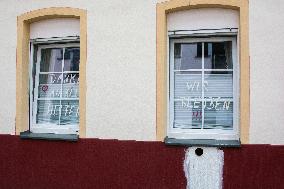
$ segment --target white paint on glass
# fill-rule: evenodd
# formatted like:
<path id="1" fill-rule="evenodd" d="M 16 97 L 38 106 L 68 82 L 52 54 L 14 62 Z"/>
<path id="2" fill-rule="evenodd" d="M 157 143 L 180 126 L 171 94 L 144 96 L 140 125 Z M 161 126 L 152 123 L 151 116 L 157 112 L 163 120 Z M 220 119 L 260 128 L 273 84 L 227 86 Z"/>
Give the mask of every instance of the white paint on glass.
<path id="1" fill-rule="evenodd" d="M 78 87 L 75 77 L 77 73 L 73 74 L 72 75 L 72 71 L 68 71 L 68 73 L 72 78 L 63 80 L 63 75 L 66 74 L 64 70 L 66 64 L 65 57 L 65 52 L 66 48 L 71 47 L 79 47 L 79 44 L 57 44 L 43 45 L 38 47 L 37 56 L 37 61 L 34 68 L 36 71 L 35 78 L 30 74 L 30 80 L 34 79 L 35 85 L 33 93 L 30 87 L 30 94 L 34 94 L 34 100 L 32 104 L 33 111 L 31 108 L 30 111 L 30 116 L 32 113 L 32 122 L 30 125 L 30 130 L 35 133 L 62 133 L 62 128 L 66 134 L 76 134 L 79 129 L 78 123 L 79 109 L 78 105 L 73 105 L 79 101 L 78 95 L 76 98 L 71 97 L 71 98 L 64 96 L 63 91 L 63 86 L 64 84 L 64 89 L 68 89 L 66 84 L 68 84 L 72 87 Z M 56 72 L 46 72 L 42 73 L 40 72 L 42 64 L 42 53 L 44 49 L 48 49 L 51 48 L 62 48 L 62 60 L 60 56 L 53 56 L 53 54 L 49 55 L 52 66 L 48 65 L 48 70 L 44 71 L 56 71 L 53 61 L 55 59 L 57 59 L 61 68 Z M 40 76 L 41 74 L 52 76 L 48 79 L 47 84 L 40 84 Z M 49 91 L 49 87 L 54 87 L 58 89 Z M 68 103 L 67 105 L 62 104 L 64 101 Z M 41 90 L 45 95 L 41 96 Z M 44 79 L 42 82 L 45 83 Z"/>
<path id="2" fill-rule="evenodd" d="M 215 37 L 213 38 L 193 38 L 171 39 L 170 42 L 170 55 L 169 68 L 170 74 L 168 74 L 169 80 L 169 88 L 168 90 L 169 94 L 168 105 L 169 109 L 168 116 L 168 123 L 167 136 L 173 138 L 186 139 L 190 138 L 193 139 L 208 139 L 231 140 L 239 140 L 238 109 L 238 99 L 239 94 L 238 85 L 238 80 L 239 80 L 236 44 L 236 39 L 233 37 Z M 182 44 L 198 43 L 196 42 L 202 43 L 202 57 L 204 56 L 204 43 L 209 41 L 210 42 L 221 42 L 230 41 L 232 44 L 232 48 L 233 74 L 229 84 L 226 85 L 227 90 L 223 90 L 222 94 L 216 95 L 217 91 L 212 90 L 214 92 L 205 98 L 205 91 L 207 94 L 215 87 L 211 88 L 209 82 L 205 82 L 204 57 L 201 61 L 202 67 L 202 75 L 201 76 L 198 69 L 186 69 L 196 73 L 195 75 L 186 74 L 180 74 L 184 79 L 177 79 L 178 74 L 174 73 L 178 69 L 174 69 L 175 60 L 174 53 L 175 44 L 184 43 Z M 216 123 L 207 121 L 205 125 L 205 109 L 210 111 L 211 110 L 215 111 L 216 118 L 221 114 L 223 119 L 217 120 Z M 192 78 L 199 74 L 202 81 L 191 80 L 191 83 L 187 83 L 189 80 L 188 75 Z M 219 80 L 223 82 L 222 87 L 224 86 L 224 82 L 228 81 L 229 77 L 225 77 Z M 233 101 L 231 108 L 227 106 L 227 101 Z M 203 103 L 197 103 L 195 102 L 203 98 Z M 212 71 L 214 70 L 207 69 L 206 70 Z M 173 78 L 176 78 L 175 82 Z"/>

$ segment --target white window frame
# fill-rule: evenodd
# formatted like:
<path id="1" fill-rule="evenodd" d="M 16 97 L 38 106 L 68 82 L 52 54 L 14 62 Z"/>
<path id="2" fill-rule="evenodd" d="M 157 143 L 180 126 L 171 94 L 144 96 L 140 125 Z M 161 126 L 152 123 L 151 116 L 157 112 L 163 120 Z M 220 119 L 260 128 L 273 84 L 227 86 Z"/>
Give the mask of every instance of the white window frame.
<path id="1" fill-rule="evenodd" d="M 79 128 L 79 124 L 73 125 L 64 125 L 46 124 L 48 123 L 42 124 L 37 124 L 36 121 L 37 103 L 38 97 L 39 75 L 40 71 L 41 51 L 42 49 L 55 48 L 61 48 L 63 49 L 63 53 L 62 66 L 63 68 L 64 62 L 64 58 L 65 48 L 72 47 L 79 47 L 80 49 L 80 43 L 76 41 L 73 42 L 60 44 L 52 43 L 54 44 L 42 45 L 38 44 L 37 54 L 37 61 L 34 65 L 33 59 L 34 47 L 35 44 L 31 43 L 30 60 L 30 70 L 29 74 L 30 86 L 30 131 L 33 133 L 43 133 L 64 134 L 78 134 Z M 35 89 L 32 88 L 33 84 L 33 79 L 32 75 L 33 65 L 37 66 L 36 67 L 35 84 Z M 44 99 L 53 100 L 64 100 L 65 98 L 60 97 L 62 98 L 46 98 Z M 79 71 L 71 71 L 69 72 L 75 73 L 79 73 Z M 80 100 L 79 97 L 77 98 L 71 98 L 75 100 Z M 34 89 L 34 97 L 33 99 L 32 93 Z M 67 100 L 72 99 L 70 98 L 66 98 Z"/>
<path id="2" fill-rule="evenodd" d="M 168 109 L 167 112 L 168 116 L 167 123 L 167 135 L 169 138 L 184 139 L 204 139 L 227 140 L 239 140 L 239 86 L 239 64 L 238 55 L 237 36 L 224 37 L 218 36 L 212 36 L 214 37 L 199 38 L 195 37 L 189 38 L 169 38 L 169 50 L 167 76 L 168 74 L 167 89 L 168 94 L 167 105 Z M 174 43 L 193 43 L 202 42 L 203 47 L 205 42 L 224 42 L 227 41 L 232 41 L 232 48 L 233 70 L 233 130 L 209 129 L 191 129 L 173 128 L 174 114 L 174 95 L 169 95 L 174 93 L 174 88 L 172 87 L 174 83 L 174 77 L 169 76 L 172 75 L 171 71 L 174 67 Z M 202 46 L 202 69 L 204 65 L 204 49 Z M 202 116 L 204 116 L 204 110 L 201 111 L 203 112 Z M 202 75 L 202 81 L 204 78 Z M 201 70 L 204 72 L 204 69 Z"/>

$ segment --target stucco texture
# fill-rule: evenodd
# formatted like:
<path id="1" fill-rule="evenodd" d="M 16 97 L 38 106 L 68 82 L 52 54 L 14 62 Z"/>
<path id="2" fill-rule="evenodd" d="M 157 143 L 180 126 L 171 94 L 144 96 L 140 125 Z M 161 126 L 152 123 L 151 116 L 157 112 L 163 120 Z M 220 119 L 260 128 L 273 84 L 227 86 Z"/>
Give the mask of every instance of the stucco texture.
<path id="1" fill-rule="evenodd" d="M 282 50 L 284 49 L 284 38 L 283 34 L 284 30 L 284 12 L 282 11 L 284 8 L 284 1 L 278 0 L 273 1 L 255 0 L 250 0 L 249 9 L 250 55 L 250 72 L 251 86 L 250 90 L 251 98 L 251 110 L 250 115 L 251 119 L 250 124 L 250 143 L 284 144 L 284 131 L 283 127 L 284 123 L 284 87 L 283 83 L 284 79 L 284 66 L 283 62 L 284 58 L 284 54 Z"/>
<path id="2" fill-rule="evenodd" d="M 14 1 L 0 1 L 0 8 L 1 13 L 0 24 L 0 29 L 1 44 L 0 49 L 1 67 L 0 74 L 4 80 L 0 84 L 0 88 L 5 89 L 5 93 L 0 93 L 0 101 L 1 105 L 0 114 L 0 133 L 5 134 L 15 134 L 16 90 L 16 58 L 17 16 L 33 10 L 49 7 L 70 7 L 83 9 L 87 10 L 87 54 L 87 69 L 86 121 L 86 137 L 144 140 L 155 140 L 155 96 L 156 94 L 155 85 L 155 19 L 156 1 L 133 1 L 129 0 L 117 1 L 104 1 L 100 0 L 91 2 L 87 1 L 64 0 L 60 1 L 36 1 L 32 0 L 22 1 L 12 0 Z"/>
<path id="3" fill-rule="evenodd" d="M 32 0 L 1 0 L 0 5 L 0 38 L 1 42 L 0 49 L 0 76 L 2 80 L 0 87 L 2 91 L 0 95 L 0 134 L 15 134 L 16 98 L 16 68 L 17 16 L 33 10 L 49 7 L 73 7 L 87 10 L 87 59 L 86 76 L 87 80 L 86 109 L 86 137 L 138 140 L 156 140 L 156 3 L 162 0 L 143 0 L 135 1 L 131 0 L 111 1 L 97 0 L 93 1 L 83 0 L 44 0 L 40 1 Z M 257 0 L 249 0 L 250 83 L 250 122 L 249 143 L 261 143 L 284 144 L 284 131 L 283 127 L 284 121 L 283 111 L 284 103 L 284 86 L 282 82 L 284 78 L 284 64 L 281 62 L 284 58 L 282 50 L 284 46 L 283 34 L 284 30 L 283 14 L 284 2 L 280 0 L 271 1 Z"/>

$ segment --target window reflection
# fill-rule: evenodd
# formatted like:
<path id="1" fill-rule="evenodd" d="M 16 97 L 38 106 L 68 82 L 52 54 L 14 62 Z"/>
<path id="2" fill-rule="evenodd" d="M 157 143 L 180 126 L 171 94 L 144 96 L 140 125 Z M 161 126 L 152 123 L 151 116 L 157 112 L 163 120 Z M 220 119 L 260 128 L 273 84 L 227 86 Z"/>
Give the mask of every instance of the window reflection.
<path id="1" fill-rule="evenodd" d="M 43 72 L 61 72 L 62 68 L 62 59 L 63 49 L 51 48 L 47 48 L 49 49 L 43 49 L 41 50 L 41 54 L 40 71 Z"/>
<path id="2" fill-rule="evenodd" d="M 204 68 L 207 69 L 232 69 L 232 42 L 230 41 L 226 41 L 228 42 L 214 42 L 204 43 Z"/>
<path id="3" fill-rule="evenodd" d="M 176 43 L 174 53 L 175 53 L 174 58 L 175 56 L 175 70 L 179 70 L 196 69 L 201 69 L 202 67 L 202 61 L 201 54 L 199 57 L 196 53 L 198 50 L 198 45 L 199 47 L 201 43 Z"/>

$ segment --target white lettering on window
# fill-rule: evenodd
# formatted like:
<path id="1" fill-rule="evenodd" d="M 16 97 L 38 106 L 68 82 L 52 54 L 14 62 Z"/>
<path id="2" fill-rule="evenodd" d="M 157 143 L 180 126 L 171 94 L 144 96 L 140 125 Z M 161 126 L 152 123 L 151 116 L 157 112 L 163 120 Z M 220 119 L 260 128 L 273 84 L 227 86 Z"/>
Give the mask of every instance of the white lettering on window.
<path id="1" fill-rule="evenodd" d="M 66 97 L 69 98 L 72 96 L 73 89 L 71 88 L 70 90 L 70 88 L 66 90 Z"/>
<path id="2" fill-rule="evenodd" d="M 224 101 L 223 108 L 223 110 L 226 110 L 224 109 L 229 110 L 230 105 L 230 101 Z"/>
<path id="3" fill-rule="evenodd" d="M 78 105 L 76 113 L 76 117 L 79 117 L 79 107 Z"/>
<path id="4" fill-rule="evenodd" d="M 201 84 L 200 83 L 202 82 L 198 81 L 194 81 L 190 82 L 186 82 L 186 84 L 187 90 L 192 92 L 193 91 L 197 91 L 198 93 L 199 89 L 199 88 Z M 208 81 L 204 81 L 204 84 L 203 82 L 202 86 L 205 91 L 208 91 Z"/>
<path id="5" fill-rule="evenodd" d="M 50 94 L 51 98 L 58 97 L 60 97 L 61 91 L 62 90 L 58 89 L 56 90 L 52 90 Z"/>
<path id="6" fill-rule="evenodd" d="M 181 102 L 181 107 L 190 109 L 194 108 L 196 109 L 201 108 L 201 104 L 203 103 L 203 109 L 210 110 L 214 109 L 215 110 L 226 110 L 228 111 L 230 109 L 231 101 L 221 101 L 221 98 L 219 97 L 213 98 L 215 97 L 210 97 L 206 98 L 202 103 L 202 98 L 200 97 L 182 97 L 180 98 Z"/>
<path id="7" fill-rule="evenodd" d="M 200 106 L 196 105 L 200 103 L 200 101 L 197 101 L 196 97 L 194 100 L 194 103 L 193 108 L 200 108 L 198 107 Z"/>
<path id="8" fill-rule="evenodd" d="M 192 91 L 194 91 L 195 86 L 198 84 L 199 87 L 199 82 L 193 81 L 195 82 L 188 82 L 186 83 L 187 89 L 187 90 Z M 196 90 L 198 91 L 198 87 L 196 87 L 197 89 Z"/>

